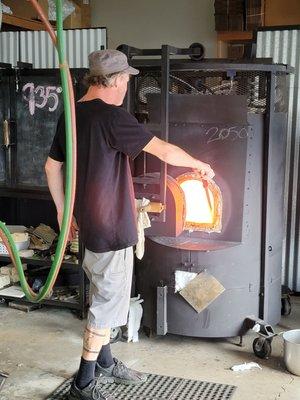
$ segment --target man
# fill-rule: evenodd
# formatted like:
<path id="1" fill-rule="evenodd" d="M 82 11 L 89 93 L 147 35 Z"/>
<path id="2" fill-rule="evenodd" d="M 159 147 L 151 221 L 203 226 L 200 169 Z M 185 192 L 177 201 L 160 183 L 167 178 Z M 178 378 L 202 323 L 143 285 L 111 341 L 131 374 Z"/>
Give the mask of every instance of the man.
<path id="1" fill-rule="evenodd" d="M 102 375 L 115 382 L 133 384 L 144 382 L 147 376 L 130 369 L 111 355 L 109 341 L 111 328 L 126 325 L 129 307 L 133 264 L 133 247 L 137 242 L 136 215 L 133 186 L 129 162 L 129 158 L 134 159 L 141 151 L 145 151 L 174 166 L 188 167 L 199 170 L 204 178 L 210 179 L 215 175 L 210 166 L 192 157 L 181 149 L 154 136 L 130 114 L 121 107 L 125 96 L 130 75 L 137 75 L 139 71 L 129 66 L 126 56 L 117 50 L 94 51 L 89 56 L 89 73 L 86 79 L 89 86 L 87 93 L 76 105 L 77 140 L 77 188 L 75 206 L 75 214 L 83 243 L 86 248 L 83 267 L 90 281 L 90 307 L 84 336 L 82 358 L 77 376 L 72 385 L 69 399 L 114 399 L 103 392 L 98 377 Z M 59 225 L 62 220 L 64 199 L 63 182 L 63 165 L 65 157 L 64 121 L 61 117 L 57 130 L 45 167 L 50 190 L 56 206 Z"/>

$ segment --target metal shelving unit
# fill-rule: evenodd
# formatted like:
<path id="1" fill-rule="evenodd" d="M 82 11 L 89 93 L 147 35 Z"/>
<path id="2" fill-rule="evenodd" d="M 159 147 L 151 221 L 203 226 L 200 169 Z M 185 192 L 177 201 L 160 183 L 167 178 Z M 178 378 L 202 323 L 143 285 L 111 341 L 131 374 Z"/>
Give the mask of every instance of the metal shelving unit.
<path id="1" fill-rule="evenodd" d="M 45 114 L 39 116 L 39 120 L 32 121 L 36 118 L 28 113 L 24 113 L 24 108 L 29 106 L 22 100 L 22 89 L 27 82 L 35 82 L 35 86 L 45 87 L 58 79 L 58 73 L 56 69 L 34 70 L 24 66 L 17 70 L 8 65 L 0 64 L 0 219 L 11 225 L 37 226 L 41 223 L 51 226 L 57 233 L 59 229 L 57 223 L 55 207 L 44 178 L 35 180 L 30 184 L 24 183 L 21 173 L 26 168 L 41 172 L 40 177 L 43 173 L 44 154 L 39 160 L 38 164 L 32 167 L 29 162 L 22 167 L 20 163 L 26 159 L 27 155 L 26 151 L 20 157 L 20 152 L 32 138 L 44 135 L 47 139 L 45 147 L 40 149 L 46 154 L 48 146 L 55 132 L 56 121 L 52 121 L 52 125 L 41 126 L 50 117 L 54 119 L 51 113 L 47 114 L 48 107 L 43 109 Z M 53 299 L 46 299 L 40 304 L 67 308 L 77 311 L 80 318 L 84 318 L 87 310 L 86 293 L 87 280 L 81 267 L 82 249 L 80 248 L 79 260 L 78 264 L 68 260 L 64 261 L 58 279 L 69 281 L 73 278 L 75 283 L 69 286 L 78 288 L 79 295 L 76 301 Z M 22 262 L 27 263 L 29 272 L 33 275 L 35 269 L 40 270 L 43 275 L 51 265 L 51 259 L 35 256 L 30 258 L 22 258 Z M 73 71 L 75 92 L 79 98 L 81 90 L 77 83 L 84 70 Z M 30 123 L 33 129 L 28 131 L 28 136 L 21 141 L 22 129 Z M 10 263 L 10 258 L 5 255 L 0 255 L 0 264 Z M 13 297 L 0 295 L 0 299 L 7 301 L 18 300 Z M 5 136 L 4 121 L 8 121 L 9 131 Z M 17 299 L 24 303 L 31 303 L 25 299 Z M 54 117 L 58 119 L 60 108 Z M 50 101 L 49 106 L 54 105 Z"/>
<path id="2" fill-rule="evenodd" d="M 86 300 L 86 279 L 85 274 L 81 266 L 81 252 L 79 256 L 78 264 L 67 260 L 62 263 L 61 271 L 67 273 L 75 270 L 78 275 L 78 280 L 79 282 L 78 287 L 79 297 L 77 301 L 67 301 L 56 299 L 47 299 L 42 301 L 41 304 L 45 305 L 63 307 L 78 311 L 79 318 L 85 318 L 87 309 Z M 11 188 L 2 186 L 0 189 L 0 209 L 1 207 L 1 201 L 5 198 L 12 200 L 32 199 L 39 202 L 50 201 L 50 194 L 47 189 L 29 188 L 19 187 Z M 46 268 L 51 266 L 51 261 L 49 258 L 45 258 L 38 256 L 34 256 L 29 258 L 25 257 L 21 258 L 22 262 L 30 266 L 36 267 L 38 266 Z M 25 298 L 17 299 L 14 297 L 0 295 L 0 299 L 7 301 L 18 300 L 24 303 L 32 303 Z M 2 264 L 11 262 L 9 255 L 0 255 L 0 263 Z M 34 272 L 34 268 L 30 269 Z"/>
<path id="3" fill-rule="evenodd" d="M 78 315 L 81 319 L 85 318 L 87 309 L 86 302 L 86 278 L 83 269 L 81 268 L 81 264 L 77 264 L 73 262 L 66 261 L 62 263 L 61 270 L 62 272 L 67 273 L 76 270 L 76 272 L 79 276 L 78 293 L 78 300 L 70 301 L 71 300 L 49 299 L 44 300 L 39 304 L 50 306 L 55 306 L 67 308 L 78 311 Z M 22 263 L 25 263 L 30 266 L 41 267 L 51 267 L 51 259 L 36 258 L 38 257 L 27 258 L 21 257 Z M 0 300 L 9 301 L 18 301 L 30 304 L 31 302 L 25 298 L 17 298 L 9 296 L 3 295 L 2 296 L 0 292 Z M 1 255 L 0 258 L 0 263 L 10 263 L 11 261 L 9 256 Z M 34 268 L 30 268 L 31 272 L 35 272 Z"/>

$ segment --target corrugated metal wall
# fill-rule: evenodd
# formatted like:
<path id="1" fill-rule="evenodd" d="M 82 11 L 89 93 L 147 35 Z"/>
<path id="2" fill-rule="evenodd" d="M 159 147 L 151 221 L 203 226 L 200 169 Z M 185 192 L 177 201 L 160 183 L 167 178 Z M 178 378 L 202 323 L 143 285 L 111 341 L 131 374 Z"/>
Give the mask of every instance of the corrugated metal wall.
<path id="1" fill-rule="evenodd" d="M 14 65 L 16 65 L 16 61 L 18 60 L 19 51 L 19 47 L 18 32 L 1 32 L 0 35 L 0 62 L 7 63 Z"/>
<path id="2" fill-rule="evenodd" d="M 66 30 L 64 31 L 66 43 L 66 48 L 67 58 L 71 67 L 76 68 L 82 67 L 87 68 L 88 66 L 88 54 L 95 50 L 100 50 L 102 45 L 105 50 L 106 48 L 106 29 L 77 29 L 73 30 Z M 58 68 L 58 62 L 57 53 L 55 53 L 56 60 L 55 64 Z"/>
<path id="3" fill-rule="evenodd" d="M 23 62 L 32 63 L 34 68 L 54 68 L 54 61 L 55 49 L 50 38 L 49 34 L 45 31 L 21 31 L 19 37 L 19 48 L 20 46 L 19 60 Z"/>
<path id="4" fill-rule="evenodd" d="M 283 263 L 283 283 L 287 285 L 292 289 L 299 292 L 300 288 L 300 237 L 299 233 L 300 225 L 300 140 L 300 29 L 288 29 L 287 27 L 279 30 L 262 30 L 257 33 L 257 57 L 271 57 L 275 63 L 282 63 L 287 64 L 295 68 L 295 73 L 290 76 L 289 114 L 288 123 L 287 146 L 286 180 L 285 197 L 285 211 L 286 228 L 285 247 Z"/>
<path id="5" fill-rule="evenodd" d="M 58 68 L 58 58 L 54 47 L 48 34 L 44 31 L 23 31 L 19 32 L 0 32 L 0 62 L 6 62 L 15 66 L 18 61 L 32 63 L 34 68 Z M 71 68 L 87 68 L 88 64 L 87 55 L 94 50 L 99 50 L 106 47 L 107 38 L 106 35 L 106 28 L 92 28 L 88 29 L 72 29 L 64 31 L 64 35 L 66 44 L 67 58 Z"/>

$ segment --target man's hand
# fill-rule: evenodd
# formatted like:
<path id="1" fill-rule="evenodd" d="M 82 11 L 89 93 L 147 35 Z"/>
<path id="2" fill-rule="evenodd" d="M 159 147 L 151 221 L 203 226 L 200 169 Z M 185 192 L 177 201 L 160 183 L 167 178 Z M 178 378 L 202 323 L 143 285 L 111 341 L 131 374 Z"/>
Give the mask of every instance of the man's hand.
<path id="1" fill-rule="evenodd" d="M 210 165 L 200 161 L 201 160 L 197 160 L 196 170 L 199 171 L 200 174 L 202 178 L 206 180 L 210 180 L 214 178 L 215 174 L 213 170 L 210 166 Z"/>
<path id="2" fill-rule="evenodd" d="M 68 239 L 70 241 L 76 238 L 76 233 L 79 229 L 75 218 L 73 215 L 72 220 L 69 234 Z M 57 218 L 60 230 L 61 230 L 62 223 L 63 217 L 63 212 L 61 211 L 60 210 L 57 214 Z"/>

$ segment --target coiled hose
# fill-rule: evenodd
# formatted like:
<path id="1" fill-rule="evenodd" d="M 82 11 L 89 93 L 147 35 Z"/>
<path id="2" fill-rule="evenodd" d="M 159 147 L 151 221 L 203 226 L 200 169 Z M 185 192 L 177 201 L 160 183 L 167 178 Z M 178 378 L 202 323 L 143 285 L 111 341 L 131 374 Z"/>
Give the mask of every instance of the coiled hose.
<path id="1" fill-rule="evenodd" d="M 57 32 L 57 36 L 39 4 L 36 0 L 30 0 L 32 6 L 36 9 L 48 32 L 58 52 L 60 73 L 62 86 L 63 99 L 65 114 L 66 148 L 66 176 L 65 195 L 63 219 L 60 233 L 54 259 L 44 286 L 37 295 L 28 284 L 26 280 L 19 254 L 11 235 L 5 224 L 0 221 L 0 236 L 6 247 L 13 263 L 18 272 L 21 285 L 27 299 L 33 302 L 38 302 L 46 298 L 54 286 L 57 277 L 62 263 L 70 229 L 72 220 L 75 196 L 76 180 L 76 124 L 74 95 L 70 71 L 65 56 L 63 33 L 62 0 L 56 0 Z"/>

